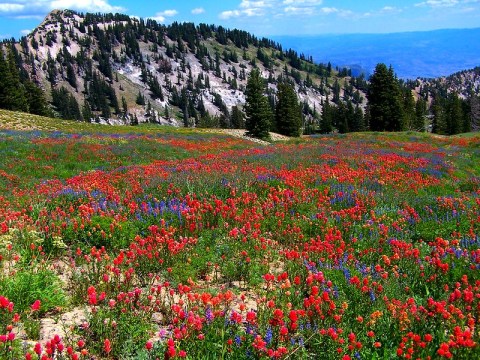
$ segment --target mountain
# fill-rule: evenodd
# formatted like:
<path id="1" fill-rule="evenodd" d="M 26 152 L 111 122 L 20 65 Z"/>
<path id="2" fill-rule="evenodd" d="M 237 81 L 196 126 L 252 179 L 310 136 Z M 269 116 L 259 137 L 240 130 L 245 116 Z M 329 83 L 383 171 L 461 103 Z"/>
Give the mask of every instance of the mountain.
<path id="1" fill-rule="evenodd" d="M 414 82 L 415 86 L 414 87 L 417 93 L 435 92 L 439 92 L 445 95 L 448 93 L 456 93 L 462 98 L 467 99 L 473 95 L 477 95 L 480 94 L 480 67 L 476 67 L 472 69 L 460 71 L 445 77 L 433 78 L 419 78 Z"/>
<path id="2" fill-rule="evenodd" d="M 480 66 L 480 28 L 473 29 L 455 29 L 418 32 L 411 32 L 384 34 L 355 34 L 308 36 L 278 36 L 272 38 L 286 47 L 290 47 L 298 52 L 311 55 L 315 61 L 324 62 L 330 61 L 334 65 L 351 67 L 354 73 L 364 71 L 367 75 L 371 74 L 377 63 L 392 65 L 399 77 L 405 79 L 414 79 L 418 77 L 431 78 L 446 76 L 459 71 Z"/>
<path id="3" fill-rule="evenodd" d="M 220 26 L 186 23 L 174 23 L 167 26 L 150 19 L 139 19 L 119 14 L 83 14 L 68 10 L 61 11 L 55 10 L 30 34 L 15 43 L 3 42 L 4 53 L 12 52 L 20 71 L 20 77 L 29 78 L 42 88 L 58 116 L 80 120 L 92 120 L 111 124 L 149 122 L 172 125 L 238 127 L 242 121 L 239 111 L 245 103 L 245 88 L 248 75 L 255 66 L 268 83 L 267 90 L 271 105 L 275 103 L 275 95 L 278 83 L 285 81 L 292 83 L 301 102 L 306 123 L 315 122 L 324 101 L 350 100 L 361 107 L 365 107 L 364 80 L 357 83 L 346 77 L 348 73 L 338 74 L 325 64 L 316 64 L 292 50 L 284 50 L 281 45 L 265 38 L 260 39 L 244 31 L 226 29 Z"/>

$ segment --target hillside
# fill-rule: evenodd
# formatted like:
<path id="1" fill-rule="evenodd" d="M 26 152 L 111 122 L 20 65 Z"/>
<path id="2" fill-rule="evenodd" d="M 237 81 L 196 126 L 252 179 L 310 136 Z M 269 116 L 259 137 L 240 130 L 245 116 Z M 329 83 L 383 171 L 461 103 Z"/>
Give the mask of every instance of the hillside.
<path id="1" fill-rule="evenodd" d="M 418 78 L 415 82 L 418 92 L 421 93 L 436 91 L 446 94 L 447 93 L 458 93 L 462 98 L 467 99 L 473 95 L 477 95 L 480 94 L 480 67 L 476 67 L 474 68 L 457 72 L 448 76 L 436 78 Z"/>
<path id="2" fill-rule="evenodd" d="M 184 23 L 165 26 L 153 20 L 143 20 L 117 14 L 82 14 L 66 10 L 51 12 L 34 31 L 15 45 L 15 59 L 25 74 L 42 87 L 58 113 L 64 117 L 114 124 L 148 122 L 180 126 L 203 126 L 240 127 L 242 119 L 238 111 L 244 105 L 246 80 L 252 68 L 258 67 L 268 83 L 269 102 L 274 103 L 277 84 L 282 81 L 292 82 L 303 107 L 305 122 L 315 122 L 324 101 L 344 98 L 364 107 L 365 94 L 352 86 L 346 77 L 347 73 L 338 74 L 326 65 L 317 64 L 291 50 L 285 51 L 279 44 L 267 39 L 259 39 L 244 31 L 226 29 L 212 25 Z M 73 109 L 65 109 L 66 104 L 72 104 Z"/>

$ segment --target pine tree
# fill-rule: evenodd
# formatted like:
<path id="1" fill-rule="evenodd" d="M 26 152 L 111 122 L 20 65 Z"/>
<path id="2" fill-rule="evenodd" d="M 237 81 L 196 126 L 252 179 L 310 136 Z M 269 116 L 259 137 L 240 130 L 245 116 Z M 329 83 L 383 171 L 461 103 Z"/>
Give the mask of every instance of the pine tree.
<path id="1" fill-rule="evenodd" d="M 245 128 L 245 121 L 243 112 L 240 110 L 238 106 L 233 106 L 231 110 L 231 119 L 232 127 L 236 129 L 241 129 Z"/>
<path id="2" fill-rule="evenodd" d="M 139 105 L 144 106 L 145 104 L 145 99 L 143 95 L 142 95 L 140 91 L 139 91 L 137 96 L 136 99 L 136 104 Z"/>
<path id="3" fill-rule="evenodd" d="M 85 122 L 91 122 L 91 121 L 94 117 L 90 105 L 88 101 L 85 101 L 83 106 L 82 107 L 82 115 Z"/>
<path id="4" fill-rule="evenodd" d="M 480 129 L 480 97 L 475 95 L 472 95 L 470 99 L 470 126 L 471 130 L 475 131 L 479 131 Z"/>
<path id="5" fill-rule="evenodd" d="M 336 129 L 337 127 L 339 133 L 346 133 L 349 131 L 348 122 L 348 111 L 346 106 L 344 102 L 341 101 L 340 100 L 336 109 L 334 118 L 336 123 Z"/>
<path id="6" fill-rule="evenodd" d="M 431 111 L 433 115 L 432 126 L 432 132 L 437 134 L 446 135 L 448 134 L 447 115 L 446 115 L 444 102 L 438 94 L 436 94 L 431 107 Z"/>
<path id="7" fill-rule="evenodd" d="M 168 120 L 170 120 L 170 114 L 168 106 L 169 105 L 165 105 L 164 112 L 164 117 Z"/>
<path id="8" fill-rule="evenodd" d="M 276 131 L 283 135 L 297 137 L 301 135 L 302 118 L 302 114 L 296 93 L 292 86 L 286 83 L 280 83 L 278 86 L 277 99 L 275 111 L 275 115 Z"/>
<path id="9" fill-rule="evenodd" d="M 403 128 L 406 129 L 410 130 L 414 129 L 415 119 L 416 114 L 415 101 L 412 93 L 410 89 L 408 89 L 408 88 L 404 90 L 403 97 Z"/>
<path id="10" fill-rule="evenodd" d="M 351 122 L 350 131 L 355 132 L 360 132 L 365 130 L 364 114 L 362 108 L 357 104 L 355 107 L 353 117 Z"/>
<path id="11" fill-rule="evenodd" d="M 122 95 L 122 106 L 123 114 L 126 115 L 128 111 L 128 106 L 125 98 Z"/>
<path id="12" fill-rule="evenodd" d="M 415 118 L 413 126 L 414 131 L 424 132 L 425 130 L 425 123 L 426 107 L 426 103 L 424 99 L 423 98 L 419 98 L 416 103 L 415 106 Z"/>
<path id="13" fill-rule="evenodd" d="M 453 135 L 457 134 L 461 132 L 463 127 L 463 119 L 464 117 L 461 100 L 456 93 L 452 93 L 448 95 L 447 104 L 446 114 L 447 124 L 447 132 L 449 135 Z"/>
<path id="14" fill-rule="evenodd" d="M 7 105 L 6 98 L 8 93 L 7 84 L 8 68 L 7 63 L 4 57 L 4 54 L 2 46 L 0 44 L 0 108 L 2 108 L 6 109 L 8 104 Z"/>
<path id="15" fill-rule="evenodd" d="M 47 103 L 45 99 L 44 92 L 31 81 L 26 81 L 25 86 L 27 93 L 28 108 L 30 113 L 43 116 L 47 116 L 52 117 L 53 114 L 49 108 Z"/>
<path id="16" fill-rule="evenodd" d="M 333 109 L 329 102 L 328 97 L 327 97 L 326 101 L 323 105 L 322 110 L 322 115 L 320 123 L 320 127 L 319 129 L 320 133 L 331 133 L 333 129 L 332 127 L 333 119 Z"/>
<path id="17" fill-rule="evenodd" d="M 264 95 L 265 85 L 258 69 L 253 69 L 250 74 L 248 79 L 245 94 L 246 92 L 246 100 L 245 109 L 246 119 L 245 126 L 247 131 L 247 135 L 261 139 L 265 139 L 269 137 L 269 132 L 270 126 L 273 116 L 267 97 Z"/>
<path id="18" fill-rule="evenodd" d="M 13 52 L 9 49 L 7 53 L 7 59 L 3 59 L 3 52 L 0 47 L 0 56 L 3 60 L 0 60 L 0 72 L 1 78 L 0 83 L 1 87 L 0 94 L 0 107 L 10 110 L 28 112 L 28 106 L 27 95 L 25 88 L 20 79 L 20 73 L 17 66 Z"/>
<path id="19" fill-rule="evenodd" d="M 385 64 L 380 63 L 376 67 L 374 73 L 370 79 L 370 84 L 368 88 L 367 95 L 369 103 L 370 129 L 374 131 L 400 131 L 404 129 L 403 118 L 403 109 L 401 101 L 401 94 L 397 80 L 391 67 L 388 69 Z"/>

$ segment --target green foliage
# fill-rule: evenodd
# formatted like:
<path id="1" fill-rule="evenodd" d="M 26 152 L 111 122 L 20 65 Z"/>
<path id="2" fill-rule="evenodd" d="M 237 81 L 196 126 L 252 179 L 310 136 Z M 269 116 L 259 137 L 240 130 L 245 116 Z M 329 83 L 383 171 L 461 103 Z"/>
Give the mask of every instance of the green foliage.
<path id="1" fill-rule="evenodd" d="M 297 96 L 293 87 L 289 84 L 285 83 L 278 84 L 277 101 L 275 115 L 276 130 L 281 134 L 291 136 L 298 137 L 301 133 L 302 117 L 301 108 L 298 102 Z"/>
<path id="2" fill-rule="evenodd" d="M 441 96 L 441 94 L 437 93 L 432 104 L 431 109 L 433 116 L 433 127 L 432 131 L 435 133 L 445 135 L 454 135 L 463 132 L 467 132 L 471 130 L 471 118 L 469 106 L 466 102 L 459 98 L 458 94 L 454 93 L 450 93 L 446 98 Z"/>
<path id="3" fill-rule="evenodd" d="M 238 106 L 233 106 L 231 110 L 231 122 L 232 128 L 238 129 L 242 129 L 245 128 L 245 119 L 244 114 L 240 109 Z"/>
<path id="4" fill-rule="evenodd" d="M 397 78 L 395 77 L 392 67 L 388 68 L 385 64 L 379 63 L 376 67 L 374 73 L 371 77 L 367 93 L 367 97 L 369 102 L 370 128 L 373 131 L 400 131 L 404 129 L 404 124 L 402 98 Z"/>
<path id="5" fill-rule="evenodd" d="M 144 106 L 145 104 L 145 99 L 141 92 L 139 91 L 136 98 L 136 103 L 137 105 L 141 105 Z"/>
<path id="6" fill-rule="evenodd" d="M 320 133 L 328 133 L 332 132 L 333 128 L 333 121 L 335 108 L 331 106 L 327 97 L 326 101 L 323 106 L 322 111 L 322 115 L 320 123 L 320 127 L 319 129 Z"/>
<path id="7" fill-rule="evenodd" d="M 267 98 L 264 94 L 265 88 L 264 82 L 258 69 L 253 69 L 249 76 L 246 89 L 246 99 L 245 110 L 246 118 L 245 127 L 247 131 L 247 135 L 261 139 L 265 139 L 269 137 L 270 125 L 272 121 L 273 115 Z"/>
<path id="8" fill-rule="evenodd" d="M 42 90 L 27 78 L 21 75 L 18 66 L 14 53 L 12 49 L 8 49 L 6 58 L 5 58 L 3 49 L 0 45 L 0 108 L 17 111 L 29 112 L 35 114 L 45 116 L 51 115 L 44 96 Z"/>
<path id="9" fill-rule="evenodd" d="M 151 331 L 152 325 L 149 318 L 145 317 L 145 315 L 129 309 L 123 312 L 117 307 L 112 309 L 107 306 L 100 307 L 90 314 L 89 319 L 89 327 L 84 329 L 79 330 L 79 335 L 84 339 L 91 342 L 93 352 L 100 354 L 105 354 L 104 347 L 104 340 L 109 339 L 111 343 L 111 352 L 109 355 L 117 359 L 132 356 L 143 349 Z"/>
<path id="10" fill-rule="evenodd" d="M 423 98 L 419 98 L 415 104 L 415 119 L 414 121 L 413 128 L 415 131 L 424 132 L 425 130 L 425 125 L 426 107 L 426 103 L 424 99 Z"/>
<path id="11" fill-rule="evenodd" d="M 20 313 L 28 311 L 33 303 L 37 300 L 41 300 L 41 305 L 40 312 L 42 313 L 54 310 L 58 307 L 62 307 L 66 305 L 67 299 L 65 294 L 62 289 L 62 285 L 60 281 L 54 273 L 48 270 L 43 270 L 25 269 L 19 271 L 12 276 L 0 278 L 0 293 L 10 299 L 15 305 L 15 310 Z"/>
<path id="12" fill-rule="evenodd" d="M 73 95 L 65 88 L 61 87 L 60 89 L 52 89 L 52 103 L 63 119 L 70 120 L 75 120 L 79 121 L 83 119 L 80 110 L 78 103 Z"/>

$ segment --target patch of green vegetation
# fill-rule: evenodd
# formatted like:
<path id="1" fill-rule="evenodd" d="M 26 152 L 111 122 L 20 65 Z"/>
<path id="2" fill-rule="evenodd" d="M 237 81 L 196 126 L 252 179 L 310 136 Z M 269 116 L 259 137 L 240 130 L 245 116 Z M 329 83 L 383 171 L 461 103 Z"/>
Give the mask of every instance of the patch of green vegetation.
<path id="1" fill-rule="evenodd" d="M 0 278 L 0 293 L 14 303 L 16 312 L 21 313 L 28 312 L 35 301 L 40 299 L 41 305 L 39 310 L 40 314 L 56 310 L 67 305 L 67 298 L 62 288 L 62 283 L 52 271 L 40 269 L 36 270 L 30 269 L 25 269 L 17 272 L 13 275 L 6 277 Z"/>

